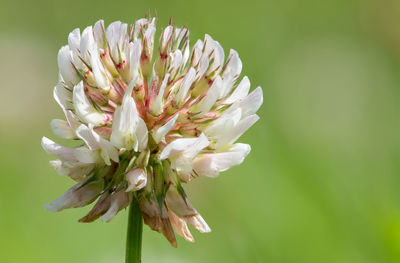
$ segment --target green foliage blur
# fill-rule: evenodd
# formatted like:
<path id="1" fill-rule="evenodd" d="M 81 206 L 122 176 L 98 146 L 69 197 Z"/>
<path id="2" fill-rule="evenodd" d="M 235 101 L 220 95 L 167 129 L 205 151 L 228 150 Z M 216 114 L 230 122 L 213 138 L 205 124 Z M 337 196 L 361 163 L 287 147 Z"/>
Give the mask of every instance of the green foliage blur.
<path id="1" fill-rule="evenodd" d="M 68 33 L 77 27 L 84 28 L 102 18 L 107 24 L 116 20 L 131 22 L 142 17 L 150 10 L 158 13 L 158 29 L 167 25 L 171 16 L 176 25 L 188 25 L 192 44 L 207 33 L 222 44 L 227 55 L 230 48 L 237 50 L 243 62 L 242 76 L 248 75 L 254 88 L 262 85 L 265 100 L 259 112 L 261 118 L 239 141 L 252 144 L 252 152 L 242 165 L 225 172 L 217 179 L 199 178 L 186 187 L 190 199 L 214 231 L 209 234 L 201 234 L 192 229 L 196 241 L 193 245 L 178 237 L 178 249 L 173 249 L 162 236 L 144 227 L 143 262 L 178 262 L 369 263 L 400 262 L 400 2 L 395 0 L 264 0 L 228 1 L 204 0 L 200 1 L 156 0 L 137 1 L 73 0 L 0 1 L 0 262 L 58 263 L 83 262 L 111 263 L 124 261 L 127 211 L 120 212 L 111 223 L 80 224 L 76 220 L 88 211 L 89 207 L 53 213 L 44 210 L 42 206 L 56 198 L 72 185 L 72 181 L 58 175 L 47 163 L 52 158 L 39 147 L 43 135 L 54 139 L 49 126 L 50 119 L 63 117 L 52 96 L 52 89 L 57 81 L 58 72 L 56 60 L 58 49 L 67 43 Z"/>

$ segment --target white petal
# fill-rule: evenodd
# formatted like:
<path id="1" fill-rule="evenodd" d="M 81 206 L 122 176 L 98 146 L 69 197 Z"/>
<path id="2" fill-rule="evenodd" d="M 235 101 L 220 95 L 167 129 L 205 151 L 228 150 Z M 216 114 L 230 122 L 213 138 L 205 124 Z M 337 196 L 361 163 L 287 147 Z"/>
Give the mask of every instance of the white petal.
<path id="1" fill-rule="evenodd" d="M 95 81 L 96 81 L 97 86 L 101 89 L 107 92 L 110 88 L 110 81 L 107 76 L 106 74 L 106 70 L 103 65 L 100 59 L 99 55 L 97 51 L 95 53 L 93 50 L 90 60 Z"/>
<path id="2" fill-rule="evenodd" d="M 99 149 L 100 147 L 98 143 L 93 135 L 92 131 L 85 125 L 83 124 L 81 124 L 76 131 L 77 136 L 86 143 L 86 144 L 89 148 L 89 149 L 93 151 Z"/>
<path id="3" fill-rule="evenodd" d="M 138 74 L 138 70 L 140 63 L 140 59 L 142 48 L 141 43 L 138 39 L 137 41 L 129 43 L 130 46 L 129 63 L 131 78 L 135 80 Z"/>
<path id="4" fill-rule="evenodd" d="M 239 76 L 242 69 L 242 63 L 239 57 L 237 52 L 234 50 L 230 50 L 230 54 L 222 76 L 223 82 L 223 86 L 221 91 L 220 98 L 225 97 L 231 90 L 235 82 Z"/>
<path id="5" fill-rule="evenodd" d="M 242 108 L 242 118 L 255 114 L 262 104 L 263 102 L 263 98 L 262 89 L 258 86 L 256 89 L 244 98 L 241 99 L 237 101 L 233 104 L 231 106 L 226 112 L 226 113 L 231 112 L 238 108 Z"/>
<path id="6" fill-rule="evenodd" d="M 66 84 L 70 87 L 72 87 L 77 84 L 80 80 L 80 78 L 73 65 L 71 61 L 72 59 L 71 52 L 69 48 L 69 46 L 64 46 L 59 50 L 57 60 L 60 73 L 65 83 Z"/>
<path id="7" fill-rule="evenodd" d="M 195 80 L 196 72 L 194 68 L 190 68 L 188 72 L 186 74 L 179 89 L 177 94 L 174 99 L 176 105 L 181 106 L 184 102 L 186 98 L 188 92 L 194 80 Z"/>
<path id="8" fill-rule="evenodd" d="M 97 52 L 97 47 L 95 41 L 94 42 L 93 30 L 92 26 L 87 26 L 82 33 L 82 35 L 80 43 L 80 53 L 82 57 L 82 59 L 86 61 L 86 63 L 90 64 L 90 59 L 91 53 L 95 51 Z M 96 54 L 91 54 L 94 55 Z"/>
<path id="9" fill-rule="evenodd" d="M 97 151 L 92 151 L 89 149 L 85 147 L 79 147 L 75 149 L 74 154 L 77 159 L 79 162 L 87 164 L 91 164 L 98 163 L 100 159 L 100 157 Z"/>
<path id="10" fill-rule="evenodd" d="M 74 155 L 74 148 L 70 148 L 64 147 L 47 138 L 48 137 L 43 137 L 42 140 L 41 144 L 43 149 L 49 154 L 54 155 L 63 161 L 77 161 L 77 160 Z"/>
<path id="11" fill-rule="evenodd" d="M 148 54 L 151 56 L 153 52 L 154 40 L 154 35 L 156 31 L 156 29 L 153 23 L 156 20 L 153 20 L 151 24 L 149 24 L 147 29 L 146 30 L 144 34 L 144 38 L 147 44 L 147 46 L 145 47 L 147 51 L 147 55 Z"/>
<path id="12" fill-rule="evenodd" d="M 168 121 L 167 123 L 155 130 L 153 128 L 152 133 L 153 139 L 154 139 L 156 143 L 157 143 L 161 142 L 171 129 L 173 128 L 178 117 L 178 114 L 176 114 L 173 118 Z"/>
<path id="13" fill-rule="evenodd" d="M 139 35 L 139 34 L 144 26 L 148 24 L 148 19 L 144 18 L 140 19 L 139 19 L 135 21 L 134 26 L 134 40 L 137 40 Z"/>
<path id="14" fill-rule="evenodd" d="M 90 182 L 86 184 L 84 182 L 76 185 L 71 188 L 60 197 L 52 202 L 46 205 L 45 209 L 52 212 L 55 212 L 70 208 L 75 208 L 84 206 L 91 203 L 97 198 L 99 194 L 103 189 L 104 184 L 102 179 L 97 181 Z"/>
<path id="15" fill-rule="evenodd" d="M 203 54 L 199 61 L 199 63 L 197 67 L 197 70 L 196 79 L 200 79 L 206 72 L 209 66 L 209 59 L 207 55 L 205 54 Z"/>
<path id="16" fill-rule="evenodd" d="M 68 123 L 71 128 L 74 132 L 74 138 L 76 138 L 75 131 L 80 125 L 81 124 L 78 117 L 70 110 L 64 110 L 64 113 L 66 117 Z"/>
<path id="17" fill-rule="evenodd" d="M 134 99 L 129 95 L 125 95 L 121 106 L 117 108 L 114 114 L 114 118 L 112 128 L 112 133 L 110 139 L 111 143 L 115 146 L 119 148 L 125 148 L 129 150 L 133 149 L 137 150 L 138 145 L 138 141 L 135 132 L 138 126 L 139 122 L 139 118 L 136 106 Z"/>
<path id="18" fill-rule="evenodd" d="M 210 110 L 217 100 L 219 96 L 220 90 L 222 87 L 222 80 L 220 76 L 217 76 L 213 83 L 207 92 L 205 96 L 200 102 L 193 106 L 192 111 L 201 115 L 202 115 L 210 111 Z"/>
<path id="19" fill-rule="evenodd" d="M 53 119 L 50 123 L 50 125 L 52 129 L 54 134 L 61 138 L 68 139 L 72 139 L 76 138 L 75 133 L 67 121 L 58 119 Z"/>
<path id="20" fill-rule="evenodd" d="M 126 59 L 128 54 L 125 54 L 126 50 L 127 42 L 127 25 L 126 23 L 122 23 L 119 21 L 115 21 L 109 25 L 106 31 L 107 40 L 108 40 L 110 48 L 111 54 L 114 60 L 115 61 L 119 62 L 120 60 L 120 56 L 122 57 L 122 61 Z"/>
<path id="21" fill-rule="evenodd" d="M 205 134 L 209 137 L 213 139 L 218 139 L 216 138 L 224 137 L 227 132 L 231 131 L 233 127 L 234 127 L 238 124 L 240 120 L 242 115 L 242 111 L 241 108 L 237 108 L 237 109 L 231 112 L 226 112 L 219 118 L 213 121 L 204 131 Z"/>
<path id="22" fill-rule="evenodd" d="M 213 58 L 213 62 L 210 67 L 208 73 L 208 74 L 215 71 L 218 73 L 222 68 L 222 67 L 224 60 L 224 53 L 223 49 L 220 44 L 216 41 L 212 39 L 212 37 L 207 34 L 206 33 L 204 42 L 205 48 L 203 49 L 205 49 L 204 53 L 208 56 L 212 56 Z"/>
<path id="23" fill-rule="evenodd" d="M 172 40 L 173 26 L 169 25 L 170 26 L 167 26 L 164 30 L 162 38 L 161 49 L 164 50 L 165 50 L 167 44 Z"/>
<path id="24" fill-rule="evenodd" d="M 69 34 L 68 39 L 68 44 L 70 48 L 70 50 L 75 51 L 77 51 L 79 48 L 81 39 L 80 30 L 79 28 L 76 28 Z"/>
<path id="25" fill-rule="evenodd" d="M 138 141 L 138 150 L 141 151 L 145 150 L 147 148 L 148 140 L 148 132 L 146 124 L 143 119 L 139 118 L 139 120 L 137 128 L 135 132 L 136 132 L 136 136 Z"/>
<path id="26" fill-rule="evenodd" d="M 59 105 L 62 109 L 67 109 L 68 107 L 68 102 L 71 102 L 72 98 L 72 93 L 68 90 L 61 84 L 57 84 L 54 88 L 53 93 L 54 98 Z"/>
<path id="27" fill-rule="evenodd" d="M 126 176 L 126 180 L 128 181 L 128 187 L 126 190 L 127 192 L 132 191 L 136 191 L 141 189 L 146 186 L 147 180 L 147 173 L 143 170 L 145 169 L 137 168 L 139 169 L 134 169 L 128 172 Z"/>
<path id="28" fill-rule="evenodd" d="M 192 57 L 191 59 L 192 65 L 197 65 L 202 55 L 203 46 L 203 42 L 201 40 L 197 40 L 197 41 L 193 47 L 192 50 Z"/>
<path id="29" fill-rule="evenodd" d="M 163 110 L 164 104 L 163 99 L 164 93 L 170 74 L 167 73 L 164 78 L 159 90 L 158 94 L 155 99 L 151 102 L 150 107 L 150 109 L 151 113 L 157 116 L 161 114 Z"/>
<path id="30" fill-rule="evenodd" d="M 100 154 L 101 156 L 104 160 L 107 165 L 110 165 L 110 159 L 116 162 L 119 162 L 119 157 L 117 149 L 108 141 L 103 138 L 93 130 L 93 127 L 88 128 L 88 127 L 82 124 L 77 130 L 76 132 L 79 138 L 81 138 L 88 146 L 91 151 L 98 150 L 100 150 Z"/>
<path id="31" fill-rule="evenodd" d="M 104 125 L 109 118 L 107 114 L 98 112 L 94 107 L 89 101 L 85 94 L 83 82 L 82 81 L 74 87 L 73 94 L 73 101 L 74 107 L 78 116 L 84 121 L 92 124 L 95 126 L 99 126 Z"/>
<path id="32" fill-rule="evenodd" d="M 102 20 L 100 20 L 96 22 L 93 28 L 94 36 L 96 42 L 98 47 L 101 48 L 103 48 L 106 43 L 104 37 L 105 37 L 104 32 L 105 30 L 104 25 L 104 21 Z"/>
<path id="33" fill-rule="evenodd" d="M 238 144 L 233 145 L 227 152 L 218 153 L 202 154 L 195 158 L 193 164 L 193 168 L 199 176 L 215 177 L 219 175 L 219 173 L 227 170 L 231 167 L 242 163 L 244 159 L 250 151 L 250 146 L 246 144 Z"/>
<path id="34" fill-rule="evenodd" d="M 219 139 L 216 145 L 217 150 L 221 148 L 226 145 L 233 143 L 248 129 L 259 119 L 259 116 L 258 116 L 254 114 L 247 117 L 243 119 L 232 129 L 224 136 Z"/>
<path id="35" fill-rule="evenodd" d="M 204 134 L 202 134 L 197 138 L 187 138 L 177 139 L 168 144 L 162 151 L 160 155 L 160 160 L 163 160 L 176 155 L 181 154 L 182 154 L 188 157 L 188 158 L 193 157 L 200 151 L 209 145 L 209 142 L 207 138 Z"/>
<path id="36" fill-rule="evenodd" d="M 229 104 L 231 104 L 246 97 L 247 96 L 250 89 L 250 82 L 247 76 L 245 76 L 236 88 L 232 93 L 224 102 L 224 103 Z"/>
<path id="37" fill-rule="evenodd" d="M 89 164 L 78 162 L 64 162 L 60 160 L 54 160 L 49 162 L 51 166 L 55 169 L 58 174 L 62 176 L 67 176 L 74 180 L 78 182 L 82 182 L 87 179 L 87 177 L 90 173 L 93 170 L 94 166 L 93 164 Z"/>
<path id="38" fill-rule="evenodd" d="M 183 56 L 181 50 L 177 49 L 179 50 L 176 50 L 172 53 L 170 53 L 170 61 L 169 70 L 171 74 L 171 75 L 175 75 L 175 74 L 180 68 L 184 61 L 183 60 Z"/>
<path id="39" fill-rule="evenodd" d="M 108 141 L 102 138 L 100 138 L 99 144 L 101 149 L 101 155 L 107 165 L 111 165 L 111 163 L 109 162 L 109 158 L 110 159 L 117 163 L 119 162 L 119 157 L 118 150 Z M 97 135 L 98 136 L 100 137 L 101 136 Z"/>

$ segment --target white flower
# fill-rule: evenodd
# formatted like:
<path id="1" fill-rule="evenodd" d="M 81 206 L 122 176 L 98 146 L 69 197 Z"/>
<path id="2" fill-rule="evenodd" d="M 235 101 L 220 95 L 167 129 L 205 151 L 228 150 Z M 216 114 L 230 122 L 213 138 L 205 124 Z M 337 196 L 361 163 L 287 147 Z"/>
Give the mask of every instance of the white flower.
<path id="1" fill-rule="evenodd" d="M 204 41 L 198 40 L 190 50 L 188 29 L 169 25 L 162 31 L 157 51 L 153 53 L 156 28 L 155 19 L 139 19 L 132 26 L 119 21 L 112 23 L 106 28 L 101 20 L 83 30 L 75 29 L 68 35 L 68 45 L 61 48 L 58 54 L 59 80 L 53 91 L 54 97 L 66 116 L 65 120 L 55 119 L 50 122 L 54 134 L 63 139 L 78 140 L 82 143 L 75 147 L 64 147 L 43 136 L 42 146 L 47 153 L 54 155 L 58 159 L 49 161 L 58 174 L 69 177 L 78 183 L 45 208 L 51 211 L 60 211 L 68 208 L 84 206 L 98 200 L 92 209 L 80 222 L 91 222 L 99 218 L 108 222 L 134 198 L 138 199 L 145 223 L 152 229 L 161 233 L 176 247 L 175 232 L 191 242 L 195 241 L 187 226 L 191 225 L 201 232 L 211 231 L 208 225 L 189 201 L 182 185 L 199 176 L 214 177 L 243 161 L 250 151 L 250 145 L 235 142 L 239 137 L 260 118 L 256 114 L 263 101 L 261 88 L 257 88 L 249 94 L 250 82 L 246 76 L 240 79 L 242 64 L 237 51 L 231 50 L 226 60 L 222 46 L 210 36 L 205 34 Z"/>

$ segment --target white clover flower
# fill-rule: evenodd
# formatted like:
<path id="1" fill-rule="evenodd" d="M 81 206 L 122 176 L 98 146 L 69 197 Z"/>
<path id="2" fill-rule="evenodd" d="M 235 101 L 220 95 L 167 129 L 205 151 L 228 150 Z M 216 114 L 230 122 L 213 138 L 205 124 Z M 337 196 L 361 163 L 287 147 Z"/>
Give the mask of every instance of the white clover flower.
<path id="1" fill-rule="evenodd" d="M 68 45 L 61 48 L 58 54 L 59 82 L 54 89 L 54 97 L 64 112 L 67 120 L 52 119 L 51 126 L 57 136 L 66 139 L 80 140 L 83 144 L 74 148 L 63 147 L 43 136 L 42 145 L 47 153 L 54 155 L 58 158 L 50 162 L 59 174 L 71 177 L 77 183 L 59 198 L 45 206 L 50 211 L 60 211 L 68 208 L 85 206 L 97 200 L 93 208 L 80 222 L 91 222 L 101 217 L 105 221 L 109 221 L 122 209 L 128 206 L 133 198 L 137 198 L 146 224 L 166 237 L 172 245 L 176 246 L 174 231 L 190 242 L 194 240 L 186 224 L 192 225 L 201 232 L 211 231 L 208 225 L 188 200 L 182 185 L 199 176 L 216 177 L 221 172 L 241 163 L 250 151 L 250 145 L 235 142 L 244 132 L 258 120 L 256 113 L 263 100 L 260 86 L 249 94 L 250 82 L 246 76 L 239 80 L 242 64 L 236 51 L 231 50 L 226 60 L 222 46 L 206 34 L 204 41 L 198 40 L 190 51 L 188 29 L 170 25 L 161 31 L 158 49 L 154 54 L 155 19 L 141 19 L 130 25 L 117 21 L 105 28 L 102 20 L 82 31 L 75 29 L 69 34 Z"/>

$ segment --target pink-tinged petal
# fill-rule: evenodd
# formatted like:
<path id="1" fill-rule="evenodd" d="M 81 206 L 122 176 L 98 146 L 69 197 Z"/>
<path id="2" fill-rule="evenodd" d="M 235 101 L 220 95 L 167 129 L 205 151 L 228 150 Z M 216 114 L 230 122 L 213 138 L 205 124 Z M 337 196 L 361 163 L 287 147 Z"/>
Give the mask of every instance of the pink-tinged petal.
<path id="1" fill-rule="evenodd" d="M 121 210 L 127 207 L 130 203 L 132 199 L 132 195 L 122 190 L 119 191 L 114 193 L 109 197 L 111 198 L 110 202 L 110 206 L 106 213 L 105 214 L 101 216 L 102 221 L 107 222 L 111 221 L 114 216 Z"/>
<path id="2" fill-rule="evenodd" d="M 161 212 L 159 206 L 155 200 L 149 200 L 143 197 L 139 202 L 144 221 L 151 229 L 160 233 L 164 235 L 173 247 L 177 247 L 177 243 L 171 223 L 168 217 L 167 209 L 166 209 L 165 205 L 162 205 Z"/>
<path id="3" fill-rule="evenodd" d="M 172 210 L 168 210 L 168 213 L 169 219 L 176 233 L 183 237 L 184 239 L 190 242 L 194 242 L 195 241 L 192 235 L 189 230 L 186 222 L 182 219 L 177 216 Z"/>
<path id="4" fill-rule="evenodd" d="M 128 187 L 126 190 L 127 192 L 140 190 L 141 189 L 146 186 L 147 180 L 147 174 L 144 169 L 140 168 L 136 168 L 138 169 L 133 169 L 127 173 L 126 178 L 126 179 L 128 182 Z"/>
<path id="5" fill-rule="evenodd" d="M 80 219 L 79 218 L 79 222 L 83 223 L 87 223 L 95 221 L 97 219 L 103 215 L 109 210 L 111 203 L 111 199 L 109 194 L 108 193 L 104 193 L 99 199 L 94 206 L 87 215 Z"/>
<path id="6" fill-rule="evenodd" d="M 170 209 L 178 216 L 194 227 L 199 231 L 203 233 L 206 232 L 211 232 L 211 230 L 207 224 L 197 211 L 186 198 L 183 198 L 178 192 L 175 187 L 170 187 L 167 193 L 166 197 L 166 201 L 168 209 Z"/>
<path id="7" fill-rule="evenodd" d="M 88 164 L 80 162 L 76 162 L 56 160 L 53 160 L 49 162 L 51 166 L 55 169 L 58 174 L 62 176 L 67 176 L 74 180 L 78 182 L 82 182 L 86 180 L 87 179 L 89 174 L 93 171 L 94 167 L 94 164 Z"/>
<path id="8" fill-rule="evenodd" d="M 85 182 L 77 184 L 71 188 L 60 197 L 49 204 L 45 205 L 45 209 L 51 212 L 57 212 L 65 209 L 81 207 L 89 204 L 95 200 L 103 189 L 104 184 L 103 180 L 93 181 L 94 182 L 85 183 Z"/>

